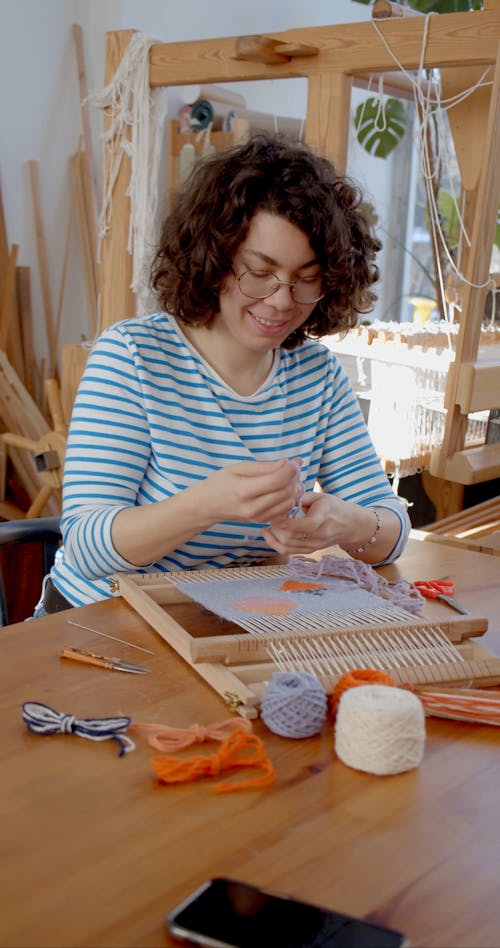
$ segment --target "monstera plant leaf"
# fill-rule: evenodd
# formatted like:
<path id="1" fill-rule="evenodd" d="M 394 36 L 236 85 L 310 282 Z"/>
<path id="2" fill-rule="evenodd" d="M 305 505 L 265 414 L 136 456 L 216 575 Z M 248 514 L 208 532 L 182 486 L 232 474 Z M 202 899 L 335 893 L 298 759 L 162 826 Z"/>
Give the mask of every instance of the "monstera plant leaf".
<path id="1" fill-rule="evenodd" d="M 386 158 L 399 143 L 406 131 L 407 125 L 406 112 L 401 102 L 394 98 L 388 98 L 383 104 L 383 109 L 378 98 L 373 97 L 366 100 L 358 106 L 355 113 L 354 124 L 358 141 L 368 153 L 381 158 Z"/>

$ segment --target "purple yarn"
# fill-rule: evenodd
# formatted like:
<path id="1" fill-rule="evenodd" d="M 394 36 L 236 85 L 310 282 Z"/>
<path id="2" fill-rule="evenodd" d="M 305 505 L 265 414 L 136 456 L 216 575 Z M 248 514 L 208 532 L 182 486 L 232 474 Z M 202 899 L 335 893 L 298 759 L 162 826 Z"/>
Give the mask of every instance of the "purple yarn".
<path id="1" fill-rule="evenodd" d="M 322 728 L 327 716 L 327 697 L 324 688 L 314 675 L 304 672 L 276 672 L 266 688 L 261 703 L 261 716 L 268 729 L 280 736 L 299 739 L 316 735 Z"/>
<path id="2" fill-rule="evenodd" d="M 390 582 L 374 570 L 370 565 L 358 560 L 353 560 L 326 554 L 319 561 L 305 556 L 295 556 L 288 564 L 287 571 L 292 577 L 308 579 L 313 578 L 317 579 L 323 575 L 350 581 L 357 586 L 392 603 L 396 606 L 414 614 L 421 613 L 425 600 L 416 587 L 404 580 Z"/>

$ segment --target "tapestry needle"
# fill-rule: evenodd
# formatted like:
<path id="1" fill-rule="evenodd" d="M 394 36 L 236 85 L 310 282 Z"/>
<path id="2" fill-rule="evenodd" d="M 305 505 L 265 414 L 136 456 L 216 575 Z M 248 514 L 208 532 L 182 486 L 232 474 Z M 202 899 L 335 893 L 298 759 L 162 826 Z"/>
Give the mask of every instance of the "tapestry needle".
<path id="1" fill-rule="evenodd" d="M 149 654 L 154 655 L 155 653 L 148 649 L 129 642 L 121 639 L 114 636 L 95 629 L 94 629 L 67 619 L 67 623 L 85 630 L 105 637 L 113 640 L 120 643 L 128 646 L 145 652 Z"/>

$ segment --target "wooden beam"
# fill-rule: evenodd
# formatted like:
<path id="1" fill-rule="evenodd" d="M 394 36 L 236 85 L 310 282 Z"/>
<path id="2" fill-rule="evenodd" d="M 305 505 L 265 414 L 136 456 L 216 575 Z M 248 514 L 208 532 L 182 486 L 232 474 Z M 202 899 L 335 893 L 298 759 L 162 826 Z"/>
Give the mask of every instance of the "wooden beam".
<path id="1" fill-rule="evenodd" d="M 398 67 L 372 22 L 303 28 L 270 34 L 269 38 L 281 43 L 294 45 L 301 44 L 317 48 L 318 55 L 291 59 L 282 63 L 242 62 L 235 59 L 238 36 L 190 42 L 160 43 L 152 46 L 150 56 L 150 83 L 152 87 L 298 77 L 319 74 L 330 70 L 352 74 L 393 70 Z M 487 64 L 495 61 L 500 33 L 500 9 L 494 10 L 446 14 L 431 17 L 423 63 L 424 67 Z M 424 17 L 395 18 L 376 22 L 389 47 L 397 53 L 398 60 L 407 71 L 417 69 L 421 59 Z"/>
<path id="2" fill-rule="evenodd" d="M 454 482 L 465 485 L 470 485 L 500 478 L 500 443 L 492 443 L 473 448 L 469 448 L 457 452 L 445 461 L 445 477 Z"/>
<path id="3" fill-rule="evenodd" d="M 30 269 L 25 266 L 18 266 L 16 273 L 16 294 L 18 306 L 19 320 L 24 358 L 24 384 L 31 397 L 36 401 L 36 362 L 34 352 L 31 298 Z"/>
<path id="4" fill-rule="evenodd" d="M 85 195 L 85 209 L 88 221 L 89 238 L 91 246 L 93 264 L 97 271 L 97 221 L 98 217 L 97 208 L 97 183 L 92 164 L 92 152 L 91 131 L 89 114 L 87 81 L 86 77 L 83 46 L 83 33 L 80 24 L 73 24 L 73 31 L 78 77 L 82 127 L 84 147 L 81 153 L 81 166 L 82 184 Z"/>
<path id="5" fill-rule="evenodd" d="M 452 105 L 446 112 L 453 138 L 463 191 L 474 191 L 478 187 L 481 162 L 478 158 L 482 153 L 484 147 L 488 124 L 488 114 L 491 97 L 491 85 L 479 87 L 470 95 Z M 449 100 L 465 92 L 479 82 L 485 69 L 477 66 L 472 67 L 462 66 L 462 68 L 441 70 L 441 88 L 443 100 Z M 485 80 L 492 81 L 492 76 L 488 74 Z"/>
<path id="6" fill-rule="evenodd" d="M 237 37 L 235 58 L 242 61 L 270 64 L 286 62 L 298 57 L 318 55 L 319 51 L 317 47 L 313 47 L 302 44 L 296 44 L 284 43 L 264 35 Z"/>
<path id="7" fill-rule="evenodd" d="M 98 314 L 98 275 L 96 271 L 92 235 L 92 230 L 87 213 L 83 173 L 84 175 L 83 152 L 80 151 L 69 157 L 72 187 L 72 198 L 68 228 L 65 259 L 69 248 L 73 210 L 76 209 L 76 219 L 82 257 L 87 301 L 87 310 L 91 332 L 94 336 L 97 330 Z M 63 267 L 63 273 L 61 285 L 61 292 L 64 288 L 65 267 Z"/>
<path id="8" fill-rule="evenodd" d="M 338 173 L 342 174 L 346 172 L 350 122 L 350 109 L 352 78 L 346 75 L 332 72 L 310 77 L 308 84 L 307 116 L 305 130 L 306 141 L 318 153 L 331 159 Z"/>
<path id="9" fill-rule="evenodd" d="M 49 371 L 51 375 L 57 374 L 57 348 L 55 336 L 53 307 L 52 303 L 46 241 L 43 223 L 40 194 L 38 163 L 32 159 L 28 163 L 31 185 L 33 208 L 40 275 L 49 361 Z"/>
<path id="10" fill-rule="evenodd" d="M 17 260 L 19 245 L 13 244 L 9 255 L 7 269 L 3 289 L 0 310 L 0 349 L 6 350 L 13 309 L 13 297 L 15 289 L 15 284 Z"/>
<path id="11" fill-rule="evenodd" d="M 467 415 L 462 412 L 457 401 L 458 367 L 476 360 L 485 305 L 492 247 L 495 230 L 500 189 L 500 97 L 500 50 L 498 50 L 484 148 L 480 157 L 481 166 L 470 246 L 467 256 L 465 275 L 466 280 L 462 292 L 463 300 L 459 334 L 457 340 L 455 363 L 450 366 L 445 397 L 446 418 L 442 446 L 432 452 L 430 470 L 433 475 L 454 479 L 451 470 L 470 476 L 465 466 L 458 462 L 451 464 L 451 459 L 464 450 Z M 463 483 L 474 483 L 479 479 L 475 466 L 474 481 L 459 481 Z"/>
<path id="12" fill-rule="evenodd" d="M 62 346 L 61 355 L 61 385 L 60 394 L 63 419 L 65 424 L 69 426 L 74 401 L 79 384 L 87 362 L 90 350 L 85 348 L 81 345 L 72 345 L 68 344 Z"/>
<path id="13" fill-rule="evenodd" d="M 500 406 L 500 364 L 497 360 L 489 362 L 481 362 L 465 363 L 457 367 L 456 401 L 463 414 L 492 408 L 494 406 Z"/>
<path id="14" fill-rule="evenodd" d="M 130 157 L 124 153 L 113 191 L 110 213 L 113 225 L 103 239 L 101 250 L 100 285 L 101 306 L 99 332 L 114 321 L 135 315 L 135 297 L 131 289 L 132 269 L 132 256 L 127 250 L 130 207 L 130 200 L 126 193 L 130 178 Z M 133 30 L 123 30 L 106 34 L 106 85 L 111 82 L 134 32 Z M 121 142 L 114 142 L 110 153 L 105 149 L 105 176 L 109 161 L 112 165 L 117 149 L 121 149 Z M 109 116 L 105 114 L 105 128 L 109 128 L 110 121 Z"/>

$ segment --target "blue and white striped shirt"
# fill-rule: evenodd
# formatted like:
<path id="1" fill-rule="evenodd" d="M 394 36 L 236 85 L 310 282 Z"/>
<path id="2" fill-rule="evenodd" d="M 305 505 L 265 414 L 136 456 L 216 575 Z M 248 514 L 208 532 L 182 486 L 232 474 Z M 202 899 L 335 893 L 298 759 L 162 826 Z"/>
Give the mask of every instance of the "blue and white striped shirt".
<path id="1" fill-rule="evenodd" d="M 246 397 L 231 390 L 188 342 L 174 320 L 163 312 L 123 321 L 105 330 L 92 349 L 75 401 L 67 445 L 63 498 L 63 543 L 50 576 L 58 589 L 75 606 L 110 596 L 109 576 L 116 571 L 138 571 L 113 546 L 111 535 L 113 518 L 126 507 L 155 503 L 173 495 L 224 466 L 247 460 L 269 461 L 300 456 L 303 460 L 301 472 L 304 489 L 310 492 L 318 483 L 324 491 L 361 505 L 385 507 L 397 512 L 402 523 L 399 540 L 387 561 L 395 559 L 405 545 L 410 524 L 402 502 L 395 495 L 378 460 L 349 380 L 333 353 L 319 343 L 308 341 L 293 351 L 277 349 L 269 376 L 258 392 Z M 262 539 L 263 524 L 225 522 L 214 525 L 142 571 L 164 571 L 252 563 L 276 554 Z"/>

